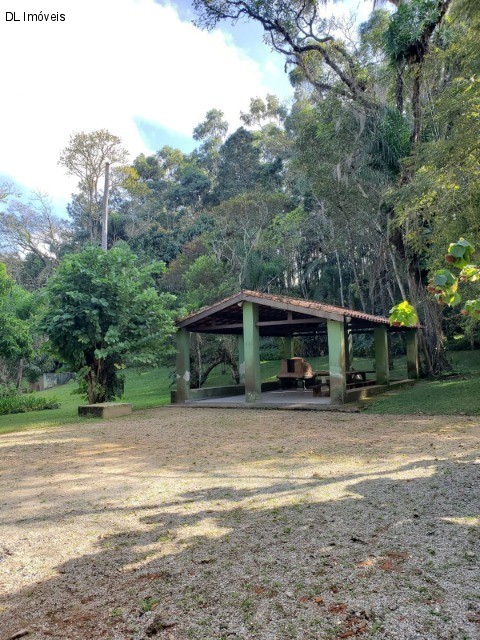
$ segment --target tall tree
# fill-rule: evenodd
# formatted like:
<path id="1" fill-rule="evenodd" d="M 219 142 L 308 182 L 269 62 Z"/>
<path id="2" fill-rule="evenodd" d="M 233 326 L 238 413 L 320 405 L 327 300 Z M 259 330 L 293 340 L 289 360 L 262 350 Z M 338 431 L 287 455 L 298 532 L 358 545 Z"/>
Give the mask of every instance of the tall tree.
<path id="1" fill-rule="evenodd" d="M 53 212 L 52 202 L 48 196 L 36 191 L 27 202 L 18 197 L 10 200 L 4 211 L 0 212 L 0 249 L 4 251 L 19 254 L 23 257 L 29 254 L 35 255 L 42 263 L 47 273 L 58 263 L 63 245 L 68 241 L 70 234 L 68 223 Z"/>
<path id="2" fill-rule="evenodd" d="M 219 155 L 219 150 L 226 137 L 228 130 L 228 123 L 224 118 L 224 114 L 221 110 L 213 109 L 206 113 L 205 120 L 195 127 L 193 131 L 193 138 L 201 143 L 197 152 L 201 163 L 209 173 L 213 180 L 217 171 Z"/>
<path id="3" fill-rule="evenodd" d="M 60 154 L 59 165 L 64 167 L 69 175 L 76 176 L 79 180 L 78 187 L 80 192 L 74 199 L 74 207 L 70 209 L 70 213 L 79 227 L 86 230 L 88 238 L 91 243 L 97 243 L 100 236 L 101 210 L 101 202 L 100 195 L 102 186 L 100 182 L 105 173 L 105 162 L 122 164 L 126 161 L 127 152 L 122 146 L 120 138 L 103 129 L 87 133 L 83 132 L 72 134 L 68 144 Z M 115 174 L 112 172 L 112 180 Z"/>

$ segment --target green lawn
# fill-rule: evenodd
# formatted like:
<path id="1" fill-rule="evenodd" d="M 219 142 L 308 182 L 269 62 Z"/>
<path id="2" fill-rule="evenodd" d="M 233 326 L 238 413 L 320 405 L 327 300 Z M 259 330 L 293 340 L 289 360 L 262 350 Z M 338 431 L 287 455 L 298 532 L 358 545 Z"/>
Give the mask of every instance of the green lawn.
<path id="1" fill-rule="evenodd" d="M 413 388 L 391 393 L 371 400 L 367 411 L 374 413 L 401 414 L 422 413 L 434 415 L 464 413 L 468 415 L 480 415 L 480 351 L 465 351 L 463 352 L 451 352 L 450 358 L 459 376 L 431 382 L 421 382 Z M 46 396 L 55 396 L 61 404 L 59 409 L 11 415 L 0 416 L 0 433 L 29 428 L 40 428 L 85 421 L 77 417 L 77 406 L 85 402 L 77 395 L 72 393 L 76 385 L 72 382 L 66 385 L 39 393 Z M 131 402 L 136 410 L 168 404 L 170 400 L 170 379 L 168 368 L 162 367 L 144 373 L 128 372 L 126 382 L 126 392 L 122 401 Z M 220 365 L 211 372 L 207 385 L 212 387 L 233 384 L 229 369 L 223 370 Z M 280 369 L 280 360 L 261 362 L 262 381 L 274 380 Z M 391 375 L 392 380 L 406 378 L 405 358 L 394 359 Z M 371 358 L 359 358 L 354 360 L 353 366 L 357 369 L 370 369 L 374 366 Z M 309 359 L 314 369 L 328 369 L 328 357 Z"/>
<path id="2" fill-rule="evenodd" d="M 396 414 L 459 415 L 457 414 L 480 415 L 480 351 L 454 351 L 449 353 L 449 357 L 456 375 L 433 381 L 422 381 L 411 388 L 392 392 L 371 400 L 366 410 L 371 413 Z"/>
<path id="3" fill-rule="evenodd" d="M 462 415 L 480 415 L 480 375 L 465 375 L 454 378 L 436 381 L 422 381 L 413 387 L 388 393 L 380 397 L 372 398 L 366 410 L 371 413 L 392 414 Z"/>
<path id="4" fill-rule="evenodd" d="M 473 351 L 456 351 L 450 352 L 448 357 L 451 362 L 454 369 L 457 373 L 466 374 L 480 374 L 480 350 L 475 350 Z"/>
<path id="5" fill-rule="evenodd" d="M 41 411 L 26 413 L 0 416 L 0 433 L 32 427 L 40 428 L 85 421 L 77 416 L 77 406 L 86 402 L 78 395 L 73 393 L 77 385 L 73 381 L 68 384 L 38 393 L 38 395 L 50 397 L 55 396 L 61 404 L 59 409 Z M 143 373 L 127 372 L 125 394 L 121 401 L 132 403 L 135 410 L 164 405 L 170 402 L 170 381 L 168 368 L 162 367 Z"/>

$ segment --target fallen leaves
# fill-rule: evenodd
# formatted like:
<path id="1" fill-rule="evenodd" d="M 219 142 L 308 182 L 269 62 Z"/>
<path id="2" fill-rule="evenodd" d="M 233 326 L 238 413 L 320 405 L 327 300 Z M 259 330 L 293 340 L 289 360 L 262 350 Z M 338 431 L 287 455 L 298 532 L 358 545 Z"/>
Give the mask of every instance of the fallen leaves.
<path id="1" fill-rule="evenodd" d="M 339 640 L 342 639 L 358 636 L 367 631 L 368 623 L 368 616 L 365 611 L 357 612 L 351 611 L 347 614 L 347 603 L 332 603 L 327 606 L 327 612 L 336 616 L 345 617 L 343 623 L 343 629 L 337 637 Z M 320 596 L 313 597 L 303 596 L 299 598 L 299 602 L 306 603 L 311 602 L 320 606 L 325 604 L 324 599 Z"/>
<path id="2" fill-rule="evenodd" d="M 157 572 L 150 572 L 141 574 L 135 578 L 137 581 L 141 581 L 164 580 L 171 578 L 171 574 L 166 571 L 161 571 Z M 192 571 L 192 575 L 196 574 Z"/>
<path id="3" fill-rule="evenodd" d="M 368 558 L 355 564 L 357 568 L 368 568 L 376 566 L 380 569 L 388 572 L 401 570 L 401 565 L 408 559 L 409 555 L 407 552 L 390 551 L 386 553 L 385 556 L 377 558 Z"/>
<path id="4" fill-rule="evenodd" d="M 402 565 L 408 557 L 408 552 L 387 552 L 387 557 L 383 562 L 378 565 L 380 569 L 387 571 L 396 571 L 400 570 Z"/>
<path id="5" fill-rule="evenodd" d="M 359 568 L 362 568 L 374 566 L 376 562 L 375 559 L 369 558 L 365 560 L 360 562 L 355 565 Z"/>
<path id="6" fill-rule="evenodd" d="M 298 601 L 304 603 L 313 603 L 319 606 L 325 604 L 323 597 L 319 596 L 303 596 L 298 599 Z"/>
<path id="7" fill-rule="evenodd" d="M 364 633 L 368 630 L 368 617 L 365 611 L 358 613 L 352 613 L 348 615 L 345 621 L 344 625 L 344 629 L 338 636 L 339 639 L 343 639 L 358 636 Z"/>
<path id="8" fill-rule="evenodd" d="M 278 595 L 278 593 L 276 590 L 262 586 L 256 585 L 258 586 L 253 586 L 252 589 L 255 594 L 259 596 L 264 596 L 270 598 L 274 597 Z"/>
<path id="9" fill-rule="evenodd" d="M 480 624 L 480 611 L 467 615 L 467 618 L 469 622 L 474 622 L 472 623 Z"/>

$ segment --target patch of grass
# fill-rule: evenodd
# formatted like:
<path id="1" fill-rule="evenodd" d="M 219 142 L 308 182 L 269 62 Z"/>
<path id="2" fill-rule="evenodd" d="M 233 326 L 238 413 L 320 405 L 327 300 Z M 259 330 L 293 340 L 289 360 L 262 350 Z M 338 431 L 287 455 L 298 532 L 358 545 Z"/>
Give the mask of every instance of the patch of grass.
<path id="1" fill-rule="evenodd" d="M 459 377 L 449 377 L 433 381 L 422 381 L 413 387 L 389 393 L 369 401 L 368 411 L 372 413 L 389 414 L 463 415 L 480 415 L 480 350 L 473 351 L 453 351 L 448 353 L 448 358 Z"/>
<path id="2" fill-rule="evenodd" d="M 468 351 L 452 351 L 447 353 L 448 360 L 450 361 L 455 372 L 462 374 L 480 374 L 480 350 L 470 350 Z"/>
<path id="3" fill-rule="evenodd" d="M 371 400 L 367 409 L 370 413 L 394 414 L 459 415 L 480 415 L 480 375 L 475 375 L 435 381 L 422 381 L 413 387 L 392 392 Z"/>
<path id="4" fill-rule="evenodd" d="M 53 398 L 60 403 L 60 407 L 46 412 L 35 412 L 0 416 L 0 433 L 4 433 L 31 428 L 44 428 L 74 423 L 85 422 L 86 418 L 79 418 L 77 414 L 78 405 L 86 403 L 80 396 L 73 393 L 77 386 L 73 381 L 67 384 L 44 391 L 30 394 L 25 397 L 34 398 L 41 398 L 50 403 Z M 131 371 L 126 374 L 125 394 L 121 401 L 132 403 L 134 409 L 144 409 L 164 405 L 170 403 L 170 382 L 169 371 L 165 366 L 142 373 Z"/>
<path id="5" fill-rule="evenodd" d="M 140 607 L 143 612 L 147 612 L 152 610 L 157 606 L 159 601 L 152 597 L 147 597 L 140 602 Z"/>

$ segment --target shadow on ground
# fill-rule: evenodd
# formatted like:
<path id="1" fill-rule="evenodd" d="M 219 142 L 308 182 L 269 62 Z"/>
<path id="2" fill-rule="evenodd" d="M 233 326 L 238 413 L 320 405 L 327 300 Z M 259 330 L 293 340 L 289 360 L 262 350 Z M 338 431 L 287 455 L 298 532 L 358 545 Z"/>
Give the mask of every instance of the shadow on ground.
<path id="1" fill-rule="evenodd" d="M 95 551 L 59 565 L 54 577 L 0 599 L 2 640 L 24 628 L 33 639 L 157 638 L 209 640 L 236 639 L 337 639 L 350 637 L 413 640 L 474 640 L 480 630 L 480 605 L 478 589 L 479 530 L 478 465 L 471 454 L 452 460 L 417 460 L 384 472 L 347 474 L 343 477 L 299 477 L 240 490 L 212 475 L 213 486 L 184 491 L 171 502 L 124 507 L 136 515 L 139 526 L 97 539 Z M 330 491 L 337 484 L 343 483 L 341 491 Z M 29 519 L 16 523 L 27 527 Z"/>

